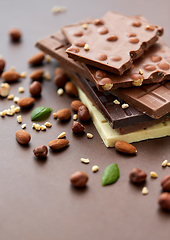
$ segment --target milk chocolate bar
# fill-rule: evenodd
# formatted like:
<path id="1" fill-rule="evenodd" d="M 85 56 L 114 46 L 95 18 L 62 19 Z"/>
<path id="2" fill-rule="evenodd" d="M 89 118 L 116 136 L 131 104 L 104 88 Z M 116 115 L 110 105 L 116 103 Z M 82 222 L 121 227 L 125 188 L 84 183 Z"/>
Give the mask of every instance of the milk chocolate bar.
<path id="1" fill-rule="evenodd" d="M 107 71 L 115 73 L 121 75 L 127 70 L 131 68 L 133 61 L 143 55 L 144 51 L 154 44 L 158 40 L 158 36 L 162 35 L 163 29 L 142 20 L 137 20 L 136 18 L 128 17 L 115 13 L 110 11 L 104 15 L 101 19 L 94 20 L 91 24 L 78 24 L 70 26 L 63 27 L 62 30 L 66 37 L 66 38 L 72 46 L 67 49 L 68 56 L 74 59 Z"/>

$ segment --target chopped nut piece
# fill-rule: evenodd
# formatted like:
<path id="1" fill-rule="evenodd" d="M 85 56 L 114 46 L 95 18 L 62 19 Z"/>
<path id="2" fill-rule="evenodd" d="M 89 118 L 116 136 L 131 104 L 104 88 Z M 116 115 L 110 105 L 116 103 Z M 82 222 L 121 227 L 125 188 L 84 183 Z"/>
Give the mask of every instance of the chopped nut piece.
<path id="1" fill-rule="evenodd" d="M 164 160 L 162 163 L 162 166 L 165 167 L 167 166 L 168 160 Z"/>
<path id="2" fill-rule="evenodd" d="M 109 83 L 106 84 L 101 87 L 106 91 L 110 90 L 113 86 L 113 84 Z"/>
<path id="3" fill-rule="evenodd" d="M 95 164 L 92 168 L 93 173 L 94 172 L 97 172 L 99 169 L 100 168 L 96 165 Z"/>
<path id="4" fill-rule="evenodd" d="M 18 102 L 20 98 L 18 97 L 14 97 L 14 102 L 17 103 Z"/>
<path id="5" fill-rule="evenodd" d="M 84 48 L 87 52 L 90 48 L 88 44 L 85 44 L 84 47 Z"/>
<path id="6" fill-rule="evenodd" d="M 140 68 L 139 70 L 139 74 L 143 75 L 143 72 Z"/>
<path id="7" fill-rule="evenodd" d="M 15 113 L 21 112 L 20 111 L 20 107 L 19 106 L 14 109 Z"/>
<path id="8" fill-rule="evenodd" d="M 11 105 L 11 110 L 15 110 L 15 105 Z"/>
<path id="9" fill-rule="evenodd" d="M 51 80 L 51 76 L 49 72 L 47 70 L 44 74 L 44 78 L 47 80 Z"/>
<path id="10" fill-rule="evenodd" d="M 85 158 L 81 158 L 81 162 L 84 163 L 88 164 L 90 161 L 90 160 Z"/>
<path id="11" fill-rule="evenodd" d="M 120 103 L 116 98 L 113 102 L 114 104 L 119 105 Z"/>
<path id="12" fill-rule="evenodd" d="M 3 97 L 7 97 L 9 93 L 10 89 L 10 85 L 7 83 L 3 83 L 1 84 L 1 88 L 0 95 Z"/>
<path id="13" fill-rule="evenodd" d="M 8 109 L 6 114 L 9 116 L 13 116 L 15 113 L 16 112 L 12 109 Z"/>
<path id="14" fill-rule="evenodd" d="M 11 95 L 8 95 L 7 99 L 9 100 L 13 100 L 14 99 L 14 95 L 13 94 L 9 94 Z"/>
<path id="15" fill-rule="evenodd" d="M 43 132 L 44 131 L 46 130 L 46 126 L 45 125 L 41 125 L 40 128 Z"/>
<path id="16" fill-rule="evenodd" d="M 0 111 L 0 116 L 3 117 L 6 115 L 4 111 L 2 111 L 1 113 Z"/>
<path id="17" fill-rule="evenodd" d="M 66 136 L 66 132 L 63 132 L 56 138 L 60 139 L 65 137 Z"/>
<path id="18" fill-rule="evenodd" d="M 88 28 L 88 24 L 86 23 L 85 23 L 82 25 L 83 29 L 87 29 Z"/>
<path id="19" fill-rule="evenodd" d="M 41 128 L 39 124 L 35 124 L 35 128 L 37 131 L 41 130 Z"/>
<path id="20" fill-rule="evenodd" d="M 23 72 L 20 74 L 21 78 L 26 78 L 27 75 L 26 72 Z"/>
<path id="21" fill-rule="evenodd" d="M 54 6 L 51 11 L 56 14 L 57 13 L 66 11 L 68 9 L 64 6 Z"/>
<path id="22" fill-rule="evenodd" d="M 23 129 L 27 128 L 26 127 L 26 124 L 22 124 L 21 127 Z"/>
<path id="23" fill-rule="evenodd" d="M 166 165 L 170 167 L 170 163 L 166 163 L 168 164 Z"/>
<path id="24" fill-rule="evenodd" d="M 5 115 L 7 114 L 7 110 L 2 111 L 6 114 Z"/>
<path id="25" fill-rule="evenodd" d="M 143 187 L 142 192 L 143 195 L 145 195 L 149 193 L 148 189 L 146 188 L 148 187 Z"/>
<path id="26" fill-rule="evenodd" d="M 23 93 L 25 91 L 24 87 L 19 87 L 18 90 L 19 93 Z"/>
<path id="27" fill-rule="evenodd" d="M 50 55 L 45 55 L 45 59 L 47 63 L 50 63 L 52 58 Z"/>
<path id="28" fill-rule="evenodd" d="M 129 104 L 124 103 L 123 105 L 122 103 L 122 109 L 125 109 L 129 107 Z"/>
<path id="29" fill-rule="evenodd" d="M 22 118 L 20 114 L 18 117 L 17 115 L 17 119 L 18 123 L 22 123 Z"/>
<path id="30" fill-rule="evenodd" d="M 158 176 L 156 172 L 150 172 L 151 177 L 153 178 L 157 178 Z"/>
<path id="31" fill-rule="evenodd" d="M 89 133 L 87 133 L 87 138 L 92 139 L 93 138 L 93 134 Z"/>
<path id="32" fill-rule="evenodd" d="M 53 126 L 52 125 L 50 122 L 46 122 L 44 125 L 49 128 Z"/>
<path id="33" fill-rule="evenodd" d="M 59 88 L 57 91 L 57 93 L 59 96 L 63 95 L 64 91 L 62 88 Z"/>
<path id="34" fill-rule="evenodd" d="M 33 123 L 32 126 L 33 129 L 35 129 L 36 123 Z"/>
<path id="35" fill-rule="evenodd" d="M 76 114 L 73 115 L 73 120 L 77 120 L 78 119 L 78 115 Z"/>
<path id="36" fill-rule="evenodd" d="M 133 86 L 141 86 L 143 82 L 143 79 L 137 79 L 132 82 Z"/>
<path id="37" fill-rule="evenodd" d="M 15 66 L 11 66 L 10 70 L 13 71 L 15 71 Z"/>

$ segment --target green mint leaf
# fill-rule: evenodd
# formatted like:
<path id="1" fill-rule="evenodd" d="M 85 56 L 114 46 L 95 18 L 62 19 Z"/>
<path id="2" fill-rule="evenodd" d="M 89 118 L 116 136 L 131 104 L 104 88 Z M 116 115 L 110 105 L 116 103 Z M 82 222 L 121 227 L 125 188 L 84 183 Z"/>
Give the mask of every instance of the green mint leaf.
<path id="1" fill-rule="evenodd" d="M 119 169 L 117 164 L 115 163 L 114 163 L 110 165 L 106 167 L 106 168 L 103 173 L 102 178 L 102 186 L 108 185 L 113 183 L 117 181 L 119 177 Z"/>
<path id="2" fill-rule="evenodd" d="M 43 120 L 49 117 L 50 114 L 53 109 L 51 108 L 42 107 L 38 107 L 34 109 L 31 114 L 31 118 L 32 122 L 34 120 L 39 120 L 37 121 Z"/>

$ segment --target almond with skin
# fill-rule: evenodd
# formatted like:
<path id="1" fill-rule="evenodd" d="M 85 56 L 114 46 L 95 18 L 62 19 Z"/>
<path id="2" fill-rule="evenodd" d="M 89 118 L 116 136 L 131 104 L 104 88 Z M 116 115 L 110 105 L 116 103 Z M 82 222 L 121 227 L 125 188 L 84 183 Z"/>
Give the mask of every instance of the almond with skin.
<path id="1" fill-rule="evenodd" d="M 17 140 L 20 144 L 24 145 L 29 143 L 31 139 L 31 136 L 27 131 L 23 130 L 18 130 L 15 135 L 16 135 L 16 138 Z"/>
<path id="2" fill-rule="evenodd" d="M 133 154 L 137 153 L 137 150 L 133 145 L 123 141 L 118 141 L 117 143 L 116 141 L 115 148 L 116 150 L 123 153 L 129 154 Z"/>
<path id="3" fill-rule="evenodd" d="M 78 94 L 77 89 L 73 83 L 71 82 L 67 82 L 65 85 L 65 92 L 70 96 L 77 96 Z"/>
<path id="4" fill-rule="evenodd" d="M 35 99 L 31 97 L 23 97 L 25 98 L 20 98 L 18 102 L 18 105 L 23 108 L 30 107 L 28 106 L 32 105 Z"/>
<path id="5" fill-rule="evenodd" d="M 71 107 L 74 111 L 78 111 L 78 110 L 80 106 L 84 106 L 84 104 L 80 101 L 78 100 L 74 100 L 73 102 L 72 100 Z"/>
<path id="6" fill-rule="evenodd" d="M 29 64 L 36 65 L 41 64 L 44 59 L 45 55 L 43 52 L 40 52 L 36 54 L 31 57 L 28 61 Z"/>
<path id="7" fill-rule="evenodd" d="M 33 81 L 38 80 L 39 80 L 43 77 L 44 71 L 45 70 L 39 69 L 34 71 L 30 74 L 29 78 L 30 77 Z"/>
<path id="8" fill-rule="evenodd" d="M 64 121 L 68 120 L 71 116 L 71 110 L 69 108 L 65 108 L 63 109 L 62 109 L 53 114 L 54 118 L 58 118 L 60 121 Z"/>
<path id="9" fill-rule="evenodd" d="M 3 79 L 7 82 L 12 82 L 16 81 L 21 77 L 20 74 L 14 71 L 10 70 L 3 72 L 1 76 L 2 76 Z"/>
<path id="10" fill-rule="evenodd" d="M 50 141 L 48 145 L 50 149 L 55 150 L 59 150 L 65 147 L 69 144 L 69 141 L 66 139 L 57 139 Z"/>
<path id="11" fill-rule="evenodd" d="M 6 62 L 5 61 L 3 58 L 0 58 L 0 72 L 2 72 L 5 67 Z"/>

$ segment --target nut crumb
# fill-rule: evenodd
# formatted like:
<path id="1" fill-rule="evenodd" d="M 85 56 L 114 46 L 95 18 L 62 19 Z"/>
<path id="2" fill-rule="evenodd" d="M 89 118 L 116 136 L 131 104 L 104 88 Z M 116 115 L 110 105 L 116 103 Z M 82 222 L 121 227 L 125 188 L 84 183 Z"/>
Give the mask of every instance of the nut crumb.
<path id="1" fill-rule="evenodd" d="M 168 162 L 168 160 L 164 160 L 162 163 L 162 167 L 166 167 Z"/>
<path id="2" fill-rule="evenodd" d="M 93 134 L 89 133 L 87 133 L 87 138 L 92 139 L 93 138 Z"/>
<path id="3" fill-rule="evenodd" d="M 54 6 L 51 10 L 51 12 L 56 14 L 62 12 L 66 11 L 68 9 L 64 6 Z"/>
<path id="4" fill-rule="evenodd" d="M 62 96 L 64 92 L 65 91 L 61 88 L 60 87 L 57 91 L 57 94 L 60 96 Z"/>
<path id="5" fill-rule="evenodd" d="M 35 127 L 36 123 L 33 123 L 32 126 L 33 129 L 35 129 Z"/>
<path id="6" fill-rule="evenodd" d="M 85 44 L 84 47 L 84 48 L 87 52 L 90 48 L 88 44 Z"/>
<path id="7" fill-rule="evenodd" d="M 15 113 L 14 109 L 8 109 L 6 115 L 11 116 L 13 116 Z"/>
<path id="8" fill-rule="evenodd" d="M 40 130 L 45 131 L 46 130 L 46 126 L 45 125 L 41 125 L 40 128 Z"/>
<path id="9" fill-rule="evenodd" d="M 18 102 L 20 98 L 18 97 L 14 97 L 14 102 L 17 103 Z"/>
<path id="10" fill-rule="evenodd" d="M 44 125 L 49 128 L 53 126 L 52 125 L 50 122 L 46 122 Z"/>
<path id="11" fill-rule="evenodd" d="M 119 105 L 120 104 L 120 100 L 119 102 L 116 98 L 113 102 L 114 104 Z"/>
<path id="12" fill-rule="evenodd" d="M 85 22 L 82 26 L 83 29 L 87 29 L 88 28 L 88 24 L 86 23 Z"/>
<path id="13" fill-rule="evenodd" d="M 56 138 L 60 139 L 66 137 L 66 132 L 62 132 L 61 134 L 58 134 L 60 135 Z"/>
<path id="14" fill-rule="evenodd" d="M 122 103 L 122 109 L 125 109 L 129 107 L 129 104 L 124 103 L 123 105 Z"/>
<path id="15" fill-rule="evenodd" d="M 143 187 L 142 192 L 143 195 L 147 195 L 149 192 L 147 188 L 148 187 Z"/>
<path id="16" fill-rule="evenodd" d="M 139 70 L 139 74 L 143 75 L 143 72 L 140 68 Z"/>
<path id="17" fill-rule="evenodd" d="M 170 168 L 170 163 L 168 161 L 167 166 L 169 166 Z"/>
<path id="18" fill-rule="evenodd" d="M 22 124 L 21 127 L 23 129 L 27 128 L 26 127 L 26 124 Z"/>
<path id="19" fill-rule="evenodd" d="M 3 117 L 6 115 L 4 111 L 2 111 L 1 113 L 0 111 L 0 116 Z"/>
<path id="20" fill-rule="evenodd" d="M 80 159 L 82 163 L 84 163 L 88 164 L 90 161 L 91 160 L 84 158 L 82 158 Z"/>
<path id="21" fill-rule="evenodd" d="M 45 55 L 45 59 L 47 63 L 50 63 L 52 58 L 50 55 Z"/>
<path id="22" fill-rule="evenodd" d="M 106 84 L 102 86 L 103 90 L 107 91 L 111 89 L 113 86 L 113 84 L 109 83 Z"/>
<path id="23" fill-rule="evenodd" d="M 18 123 L 22 123 L 22 118 L 20 114 L 18 117 L 17 115 L 17 119 Z"/>
<path id="24" fill-rule="evenodd" d="M 137 79 L 132 82 L 133 86 L 141 86 L 143 82 L 143 79 Z"/>
<path id="25" fill-rule="evenodd" d="M 39 124 L 35 124 L 35 128 L 38 132 L 39 131 L 41 130 L 41 126 Z"/>
<path id="26" fill-rule="evenodd" d="M 11 95 L 8 95 L 7 99 L 9 100 L 13 100 L 14 98 L 14 94 L 9 94 Z"/>
<path id="27" fill-rule="evenodd" d="M 92 168 L 93 173 L 94 172 L 97 172 L 99 169 L 100 168 L 96 165 L 95 164 Z"/>
<path id="28" fill-rule="evenodd" d="M 27 75 L 26 72 L 23 72 L 20 74 L 21 78 L 26 78 Z"/>
<path id="29" fill-rule="evenodd" d="M 73 115 L 73 120 L 77 120 L 78 119 L 78 115 L 76 114 Z"/>
<path id="30" fill-rule="evenodd" d="M 44 74 L 44 78 L 47 80 L 51 80 L 51 76 L 49 72 L 50 71 L 46 71 Z"/>
<path id="31" fill-rule="evenodd" d="M 20 112 L 20 107 L 18 106 L 17 108 L 16 106 L 14 110 L 15 112 L 16 113 Z"/>
<path id="32" fill-rule="evenodd" d="M 25 91 L 24 87 L 19 87 L 18 90 L 19 93 L 23 93 Z"/>
<path id="33" fill-rule="evenodd" d="M 150 172 L 151 177 L 153 178 L 157 178 L 158 177 L 157 173 L 152 171 L 153 172 Z"/>

